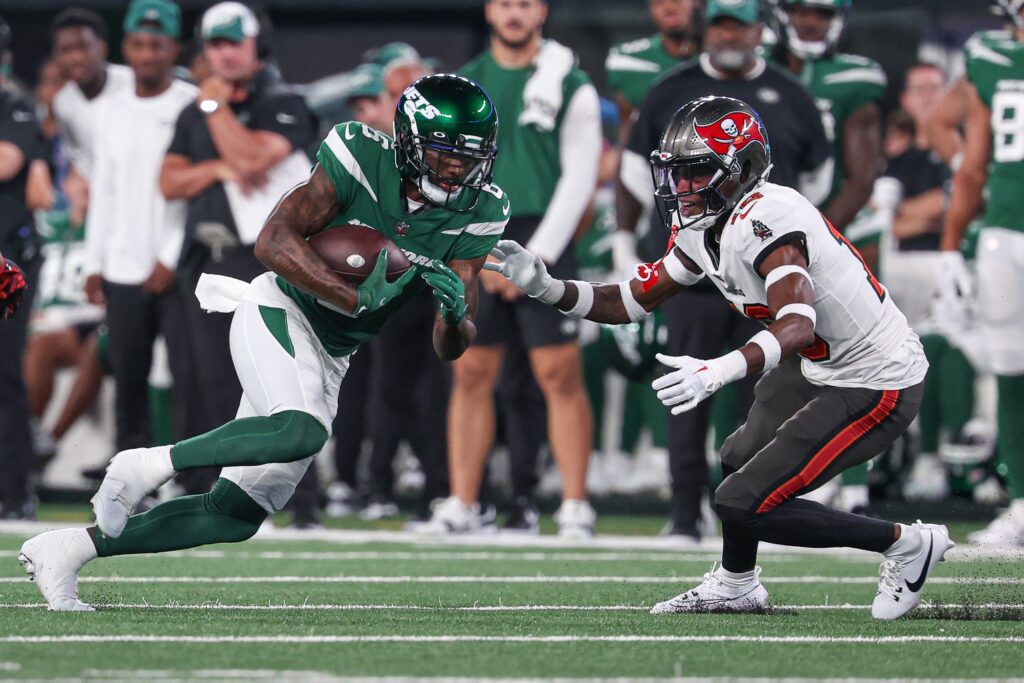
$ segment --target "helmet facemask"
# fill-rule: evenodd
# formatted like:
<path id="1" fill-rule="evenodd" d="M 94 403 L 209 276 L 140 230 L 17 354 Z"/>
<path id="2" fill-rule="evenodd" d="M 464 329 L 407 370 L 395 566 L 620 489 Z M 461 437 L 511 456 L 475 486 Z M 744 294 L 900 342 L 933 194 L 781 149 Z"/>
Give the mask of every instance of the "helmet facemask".
<path id="1" fill-rule="evenodd" d="M 1024 0 L 996 0 L 996 4 L 992 8 L 993 13 L 1003 15 L 1015 28 L 1020 30 L 1024 29 L 1024 17 L 1021 13 L 1024 8 Z"/>
<path id="2" fill-rule="evenodd" d="M 715 155 L 711 155 L 683 160 L 661 160 L 659 152 L 655 151 L 651 156 L 651 167 L 655 185 L 655 201 L 663 222 L 667 227 L 703 231 L 713 226 L 718 219 L 732 208 L 726 196 L 734 183 L 733 177 L 740 175 L 741 170 L 733 154 L 723 159 Z M 695 196 L 703 201 L 703 209 L 700 214 L 688 215 L 687 209 Z"/>
<path id="3" fill-rule="evenodd" d="M 845 10 L 843 5 L 830 2 L 807 2 L 779 0 L 773 0 L 772 5 L 773 24 L 779 39 L 799 59 L 806 61 L 819 59 L 833 52 L 838 44 L 840 37 L 845 26 Z M 798 6 L 806 6 L 834 13 L 828 31 L 823 39 L 818 41 L 806 41 L 801 39 L 789 16 L 789 9 Z"/>
<path id="4" fill-rule="evenodd" d="M 496 152 L 494 145 L 477 137 L 462 135 L 452 144 L 444 133 L 435 132 L 428 137 L 415 133 L 401 137 L 402 147 L 398 150 L 413 171 L 412 178 L 423 195 L 431 203 L 441 208 L 460 213 L 472 211 L 475 207 L 482 189 L 491 182 L 494 157 Z M 467 201 L 459 201 L 466 190 L 471 198 Z"/>

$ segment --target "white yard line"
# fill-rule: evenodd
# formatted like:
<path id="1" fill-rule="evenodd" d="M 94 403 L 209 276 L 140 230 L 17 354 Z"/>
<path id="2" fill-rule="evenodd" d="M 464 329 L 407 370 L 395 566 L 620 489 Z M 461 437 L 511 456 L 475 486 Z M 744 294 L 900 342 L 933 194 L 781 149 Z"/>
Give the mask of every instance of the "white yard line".
<path id="1" fill-rule="evenodd" d="M 269 541 L 296 542 L 317 541 L 350 545 L 372 543 L 406 543 L 418 547 L 526 548 L 584 550 L 594 549 L 617 550 L 641 550 L 690 553 L 721 553 L 721 539 L 715 538 L 705 539 L 695 546 L 681 546 L 679 542 L 669 537 L 602 535 L 579 541 L 569 541 L 553 535 L 535 536 L 516 534 L 495 534 L 434 536 L 404 531 L 326 529 L 301 531 L 283 528 L 271 528 L 264 525 L 256 535 L 256 539 Z M 946 554 L 946 560 L 961 561 L 989 558 L 1000 559 L 1008 558 L 1024 559 L 1024 548 L 978 547 L 959 545 Z M 878 558 L 877 554 L 851 549 L 808 549 L 761 543 L 758 551 L 767 554 L 824 555 L 849 557 Z M 56 528 L 80 528 L 84 523 L 2 521 L 0 525 L 0 534 L 28 537 Z"/>
<path id="2" fill-rule="evenodd" d="M 187 604 L 177 603 L 160 604 L 142 603 L 92 603 L 94 607 L 105 609 L 166 610 L 265 611 L 444 611 L 467 612 L 592 612 L 610 611 L 615 612 L 649 611 L 651 605 L 610 605 L 480 605 L 464 606 L 381 604 L 313 604 L 309 603 L 293 604 L 231 604 L 207 602 Z M 869 611 L 872 605 L 842 604 L 815 604 L 771 605 L 772 609 L 794 611 Z M 1024 610 L 1024 603 L 1016 604 L 987 603 L 986 604 L 921 604 L 917 609 L 976 609 Z M 46 603 L 0 603 L 0 609 L 46 609 Z"/>
<path id="3" fill-rule="evenodd" d="M 92 679 L 136 681 L 140 680 L 183 681 L 228 679 L 235 680 L 259 680 L 264 679 L 294 681 L 305 681 L 314 680 L 320 683 L 331 681 L 343 681 L 347 683 L 734 683 L 737 678 L 713 677 L 690 677 L 676 676 L 668 678 L 559 678 L 419 677 L 403 676 L 359 677 L 341 677 L 323 672 L 312 671 L 252 669 L 161 670 L 145 669 L 131 670 L 109 669 L 86 669 L 81 672 L 81 676 Z M 781 678 L 742 678 L 747 683 L 852 683 L 850 678 L 825 679 Z M 856 678 L 857 683 L 948 683 L 948 679 L 920 679 L 890 678 L 880 679 Z M 1022 679 L 970 679 L 972 683 L 1009 683 Z"/>
<path id="4" fill-rule="evenodd" d="M 287 635 L 242 636 L 94 635 L 67 635 L 63 636 L 0 636 L 0 643 L 15 644 L 125 643 L 256 644 L 435 643 L 580 643 L 584 642 L 607 643 L 693 643 L 732 642 L 782 644 L 837 644 L 846 643 L 869 644 L 898 644 L 916 642 L 951 643 L 1024 643 L 1024 636 L 945 636 L 923 635 L 889 636 L 786 636 L 698 635 L 621 635 L 599 636 L 577 635 L 529 636 L 433 635 L 329 635 L 309 636 Z"/>
<path id="5" fill-rule="evenodd" d="M 339 584 L 450 584 L 469 583 L 538 584 L 671 584 L 701 582 L 704 576 L 546 576 L 542 575 L 522 576 L 373 576 L 342 575 L 337 576 L 225 576 L 221 577 L 197 576 L 87 576 L 78 578 L 81 583 L 164 584 L 275 584 L 298 583 Z M 876 584 L 878 579 L 868 576 L 843 577 L 829 576 L 767 576 L 762 579 L 767 584 Z M 1024 577 L 932 577 L 927 580 L 933 585 L 1024 585 Z M 0 577 L 0 583 L 23 583 L 27 579 L 23 577 Z"/>

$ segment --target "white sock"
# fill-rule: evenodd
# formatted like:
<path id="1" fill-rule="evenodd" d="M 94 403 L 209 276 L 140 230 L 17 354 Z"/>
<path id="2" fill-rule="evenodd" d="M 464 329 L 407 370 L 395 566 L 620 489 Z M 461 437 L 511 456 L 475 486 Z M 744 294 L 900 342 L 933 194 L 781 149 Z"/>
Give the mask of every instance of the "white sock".
<path id="1" fill-rule="evenodd" d="M 148 474 L 152 474 L 154 479 L 160 479 L 161 483 L 172 477 L 175 472 L 171 458 L 171 445 L 146 448 L 140 455 L 140 465 Z"/>
<path id="2" fill-rule="evenodd" d="M 73 529 L 69 535 L 68 544 L 66 549 L 69 558 L 75 562 L 76 566 L 80 567 L 97 557 L 97 551 L 91 538 L 85 529 Z"/>
<path id="3" fill-rule="evenodd" d="M 920 531 L 913 527 L 903 524 L 899 524 L 901 532 L 900 537 L 887 549 L 883 553 L 886 558 L 901 558 L 913 555 L 920 551 L 922 542 Z"/>
<path id="4" fill-rule="evenodd" d="M 745 572 L 734 573 L 727 570 L 720 566 L 716 570 L 716 574 L 723 584 L 731 588 L 744 588 L 757 581 L 757 572 L 756 568 Z"/>
<path id="5" fill-rule="evenodd" d="M 1011 501 L 1007 512 L 1014 520 L 1024 524 L 1024 499 L 1018 499 Z"/>

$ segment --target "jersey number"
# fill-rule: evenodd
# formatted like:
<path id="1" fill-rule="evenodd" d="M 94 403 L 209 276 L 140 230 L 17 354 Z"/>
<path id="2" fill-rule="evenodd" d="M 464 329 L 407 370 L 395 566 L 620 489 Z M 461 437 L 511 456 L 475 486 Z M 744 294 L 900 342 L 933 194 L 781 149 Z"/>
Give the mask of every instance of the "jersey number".
<path id="1" fill-rule="evenodd" d="M 877 296 L 880 302 L 884 302 L 886 294 L 886 290 L 878 280 L 867 265 L 859 251 L 849 242 L 845 236 L 836 229 L 824 214 L 821 215 L 826 224 L 830 232 L 836 241 L 848 248 L 860 263 L 866 274 L 866 278 Z"/>
<path id="2" fill-rule="evenodd" d="M 821 338 L 816 333 L 814 343 L 799 353 L 799 355 L 813 362 L 820 362 L 830 360 L 830 347 L 827 341 Z M 743 309 L 743 314 L 752 319 L 757 320 L 767 325 L 775 322 L 770 309 L 767 306 L 759 304 L 744 304 Z"/>
<path id="3" fill-rule="evenodd" d="M 1024 93 L 1014 92 L 997 92 L 992 98 L 992 114 L 991 123 L 993 139 L 993 157 L 995 161 L 1000 163 L 1024 161 Z"/>

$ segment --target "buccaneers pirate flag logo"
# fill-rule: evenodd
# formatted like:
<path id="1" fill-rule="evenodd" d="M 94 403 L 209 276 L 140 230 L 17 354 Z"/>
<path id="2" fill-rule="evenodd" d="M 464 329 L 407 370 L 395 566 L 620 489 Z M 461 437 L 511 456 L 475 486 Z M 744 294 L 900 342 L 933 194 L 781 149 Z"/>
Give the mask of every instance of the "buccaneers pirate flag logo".
<path id="1" fill-rule="evenodd" d="M 740 111 L 734 111 L 709 124 L 695 124 L 695 128 L 698 135 L 711 150 L 720 155 L 727 155 L 732 145 L 736 152 L 755 142 L 760 144 L 767 150 L 766 137 L 759 121 L 747 113 Z"/>

